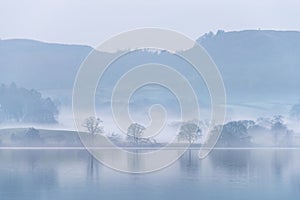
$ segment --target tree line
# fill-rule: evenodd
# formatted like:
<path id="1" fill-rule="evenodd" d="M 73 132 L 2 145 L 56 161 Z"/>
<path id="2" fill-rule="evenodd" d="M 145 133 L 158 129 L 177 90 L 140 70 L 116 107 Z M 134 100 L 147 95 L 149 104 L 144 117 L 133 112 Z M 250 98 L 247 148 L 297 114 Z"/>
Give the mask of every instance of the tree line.
<path id="1" fill-rule="evenodd" d="M 16 83 L 12 83 L 12 84 L 8 86 L 3 84 L 0 87 L 0 123 L 7 122 L 37 123 L 57 123 L 56 118 L 59 112 L 57 107 L 51 98 L 43 98 L 41 93 L 35 90 L 29 90 L 21 87 L 17 87 Z"/>
<path id="2" fill-rule="evenodd" d="M 255 120 L 246 120 L 230 121 L 222 125 L 218 125 L 214 126 L 209 135 L 213 139 L 217 133 L 221 133 L 219 137 L 216 145 L 220 147 L 249 147 L 254 144 L 257 144 L 255 140 L 256 137 L 265 136 L 265 140 L 272 140 L 267 142 L 270 145 L 277 146 L 292 145 L 292 138 L 295 134 L 294 131 L 288 128 L 284 121 L 284 117 L 280 115 L 278 115 L 271 117 L 259 118 Z M 133 123 L 127 128 L 126 141 L 122 140 L 121 136 L 117 134 L 113 134 L 107 137 L 111 140 L 116 143 L 122 144 L 122 142 L 135 146 L 144 145 L 158 144 L 154 138 L 144 138 L 143 135 L 146 128 L 142 125 L 137 123 Z M 181 122 L 178 133 L 177 132 L 178 143 L 185 142 L 189 143 L 191 145 L 194 143 L 199 142 L 203 135 L 203 126 L 206 123 L 198 123 L 191 121 L 186 122 Z M 104 129 L 101 123 L 101 120 L 93 117 L 86 119 L 83 125 L 91 135 L 100 134 L 104 133 Z"/>

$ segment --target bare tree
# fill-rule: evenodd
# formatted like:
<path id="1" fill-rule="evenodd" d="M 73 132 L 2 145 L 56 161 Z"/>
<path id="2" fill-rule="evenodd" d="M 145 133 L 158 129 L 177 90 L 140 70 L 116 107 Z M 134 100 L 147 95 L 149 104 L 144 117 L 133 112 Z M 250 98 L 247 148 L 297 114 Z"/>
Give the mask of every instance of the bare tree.
<path id="1" fill-rule="evenodd" d="M 103 130 L 103 126 L 101 126 L 102 120 L 101 120 L 98 118 L 92 117 L 88 117 L 90 118 L 87 118 L 84 122 L 82 126 L 86 128 L 91 135 L 94 135 L 98 133 L 102 133 L 104 132 Z"/>
<path id="2" fill-rule="evenodd" d="M 134 123 L 130 125 L 127 130 L 127 140 L 128 140 L 135 143 L 135 144 L 139 144 L 139 142 L 142 138 L 142 135 L 145 130 L 145 127 L 137 123 Z"/>
<path id="3" fill-rule="evenodd" d="M 180 130 L 178 134 L 178 140 L 188 141 L 189 143 L 190 144 L 191 144 L 197 140 L 202 136 L 202 132 L 200 128 L 195 123 L 191 122 L 187 122 L 182 125 L 181 124 Z"/>

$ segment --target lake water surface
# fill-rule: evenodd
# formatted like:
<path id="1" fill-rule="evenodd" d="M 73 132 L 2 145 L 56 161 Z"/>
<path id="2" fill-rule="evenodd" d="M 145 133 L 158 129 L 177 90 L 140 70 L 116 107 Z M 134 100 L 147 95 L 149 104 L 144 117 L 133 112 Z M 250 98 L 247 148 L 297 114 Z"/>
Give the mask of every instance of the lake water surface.
<path id="1" fill-rule="evenodd" d="M 220 199 L 225 200 L 240 199 L 268 199 L 272 200 L 281 199 L 299 199 L 300 193 L 300 150 L 286 150 L 282 149 L 276 150 L 261 149 L 257 150 L 214 150 L 205 160 L 199 160 L 197 156 L 197 150 L 192 150 L 184 155 L 173 165 L 157 172 L 137 175 L 117 172 L 104 166 L 94 159 L 84 150 L 0 150 L 0 200 L 82 200 L 98 200 L 136 199 L 151 200 L 202 199 L 209 200 Z"/>

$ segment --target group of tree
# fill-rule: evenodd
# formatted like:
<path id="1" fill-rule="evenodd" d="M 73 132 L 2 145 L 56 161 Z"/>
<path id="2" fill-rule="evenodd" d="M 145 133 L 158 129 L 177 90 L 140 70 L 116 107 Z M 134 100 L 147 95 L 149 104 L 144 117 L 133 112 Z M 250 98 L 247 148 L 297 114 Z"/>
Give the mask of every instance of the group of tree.
<path id="1" fill-rule="evenodd" d="M 144 132 L 146 129 L 145 127 L 137 123 L 133 123 L 128 127 L 126 135 L 126 141 L 128 144 L 135 145 L 150 144 L 155 143 L 155 139 L 145 138 L 143 136 Z M 104 129 L 102 123 L 103 122 L 101 119 L 93 117 L 88 117 L 84 122 L 82 126 L 85 128 L 90 135 L 102 134 L 104 133 Z M 121 143 L 122 140 L 120 135 L 114 133 L 108 137 L 112 142 L 117 143 Z M 124 140 L 123 143 L 125 142 Z"/>
<path id="2" fill-rule="evenodd" d="M 150 137 L 150 138 L 144 136 L 145 131 L 146 129 L 143 125 L 136 123 L 131 123 L 127 129 L 126 136 L 126 141 L 125 141 L 128 145 L 137 146 L 153 145 L 157 143 L 155 139 Z M 178 141 L 183 141 L 187 142 L 191 144 L 199 140 L 202 135 L 202 131 L 201 130 L 197 124 L 192 122 L 184 122 L 181 126 L 179 132 L 177 136 L 178 137 Z M 104 133 L 104 130 L 102 125 L 102 121 L 98 118 L 92 117 L 88 117 L 84 122 L 82 126 L 85 128 L 90 135 L 100 134 Z M 121 139 L 120 135 L 114 133 L 108 137 L 112 142 L 116 143 L 120 143 Z"/>
<path id="3" fill-rule="evenodd" d="M 276 115 L 271 118 L 259 118 L 257 124 L 257 126 L 264 130 L 271 135 L 272 135 L 274 145 L 291 145 L 292 141 L 292 136 L 295 134 L 293 130 L 289 129 L 287 125 L 284 121 L 284 117 L 280 115 Z"/>
<path id="4" fill-rule="evenodd" d="M 299 102 L 293 105 L 290 110 L 290 117 L 293 119 L 300 121 L 300 100 Z"/>
<path id="5" fill-rule="evenodd" d="M 283 116 L 277 115 L 270 118 L 259 118 L 255 121 L 251 120 L 247 120 L 231 121 L 223 125 L 219 125 L 214 127 L 213 131 L 211 133 L 212 137 L 219 132 L 221 132 L 220 136 L 217 142 L 217 146 L 228 147 L 248 147 L 253 145 L 253 140 L 257 137 L 263 136 L 266 141 L 268 138 L 272 140 L 271 142 L 268 141 L 267 143 L 275 146 L 282 145 L 291 145 L 292 140 L 292 136 L 294 133 L 292 130 L 288 129 L 287 125 L 284 122 Z"/>
<path id="6" fill-rule="evenodd" d="M 213 135 L 218 133 L 221 132 L 217 142 L 217 146 L 227 147 L 248 146 L 251 144 L 251 138 L 248 132 L 249 129 L 252 125 L 252 121 L 246 120 L 242 120 L 244 121 L 233 121 L 229 122 L 224 125 L 219 125 L 214 127 L 211 134 Z"/>
<path id="7" fill-rule="evenodd" d="M 0 87 L 0 122 L 11 122 L 34 123 L 57 123 L 56 118 L 58 114 L 58 109 L 54 102 L 49 98 L 43 98 L 41 94 L 35 90 L 29 90 L 24 88 L 20 88 L 16 86 L 13 82 L 9 87 L 3 84 Z"/>
<path id="8" fill-rule="evenodd" d="M 216 125 L 213 129 L 209 135 L 213 137 L 218 133 L 220 133 L 220 137 L 219 137 L 217 142 L 217 146 L 226 147 L 250 147 L 253 143 L 253 139 L 257 134 L 264 135 L 269 135 L 272 140 L 272 145 L 290 145 L 292 136 L 294 134 L 292 130 L 288 129 L 287 125 L 285 124 L 282 116 L 278 115 L 270 118 L 258 118 L 256 121 L 252 120 L 247 120 L 231 121 L 226 123 L 222 125 Z M 198 141 L 202 136 L 202 131 L 198 124 L 192 121 L 182 122 L 177 136 L 179 142 L 186 142 L 190 144 L 190 145 Z M 133 123 L 127 128 L 126 139 L 127 144 L 136 146 L 148 144 L 156 144 L 155 140 L 151 138 L 145 138 L 144 133 L 146 129 L 143 125 L 137 123 Z M 92 117 L 86 120 L 83 126 L 87 128 L 88 132 L 93 135 L 97 133 L 103 133 L 103 126 L 100 125 L 102 121 L 99 119 Z M 108 138 L 117 142 L 121 142 L 121 138 L 118 134 L 114 134 Z"/>

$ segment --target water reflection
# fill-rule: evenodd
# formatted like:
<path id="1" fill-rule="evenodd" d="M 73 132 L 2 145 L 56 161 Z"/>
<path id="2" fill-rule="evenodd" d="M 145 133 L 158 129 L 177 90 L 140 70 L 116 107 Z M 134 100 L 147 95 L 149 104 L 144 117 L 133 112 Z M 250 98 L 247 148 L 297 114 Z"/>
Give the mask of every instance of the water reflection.
<path id="1" fill-rule="evenodd" d="M 214 150 L 205 160 L 199 160 L 196 150 L 187 151 L 175 164 L 163 170 L 154 173 L 138 175 L 122 173 L 112 170 L 102 165 L 92 156 L 84 150 L 0 150 L 0 194 L 1 200 L 16 199 L 28 199 L 32 200 L 51 199 L 83 199 L 87 197 L 91 199 L 177 199 L 188 197 L 188 199 L 221 199 L 251 199 L 255 198 L 262 199 L 297 199 L 299 194 L 300 167 L 299 150 Z M 111 159 L 126 159 L 128 166 L 137 169 L 146 163 L 139 156 L 139 151 L 129 157 L 124 158 L 118 157 L 111 157 Z M 114 156 L 113 152 L 106 150 L 107 156 Z"/>
<path id="2" fill-rule="evenodd" d="M 198 158 L 198 154 L 194 151 L 190 149 L 184 154 L 183 154 L 179 160 L 180 165 L 180 169 L 183 171 L 190 173 L 192 173 L 198 170 L 199 169 L 199 165 L 200 163 Z"/>
<path id="3" fill-rule="evenodd" d="M 97 179 L 99 179 L 99 171 L 100 163 L 98 163 L 98 162 L 90 153 L 88 156 L 87 173 L 86 172 L 88 179 L 92 180 Z"/>
<path id="4" fill-rule="evenodd" d="M 291 153 L 293 153 L 293 151 L 283 150 L 276 150 L 278 151 L 274 151 L 272 154 L 270 165 L 274 166 L 273 167 L 273 173 L 276 174 L 276 178 L 279 179 L 284 178 L 284 173 L 288 171 L 289 163 L 291 159 Z"/>
<path id="5" fill-rule="evenodd" d="M 236 174 L 241 174 L 246 173 L 248 168 L 249 168 L 249 164 L 251 156 L 251 152 L 247 150 L 213 150 L 209 157 L 210 161 L 214 164 L 211 165 L 216 169 L 217 168 L 221 168 L 229 173 Z"/>

